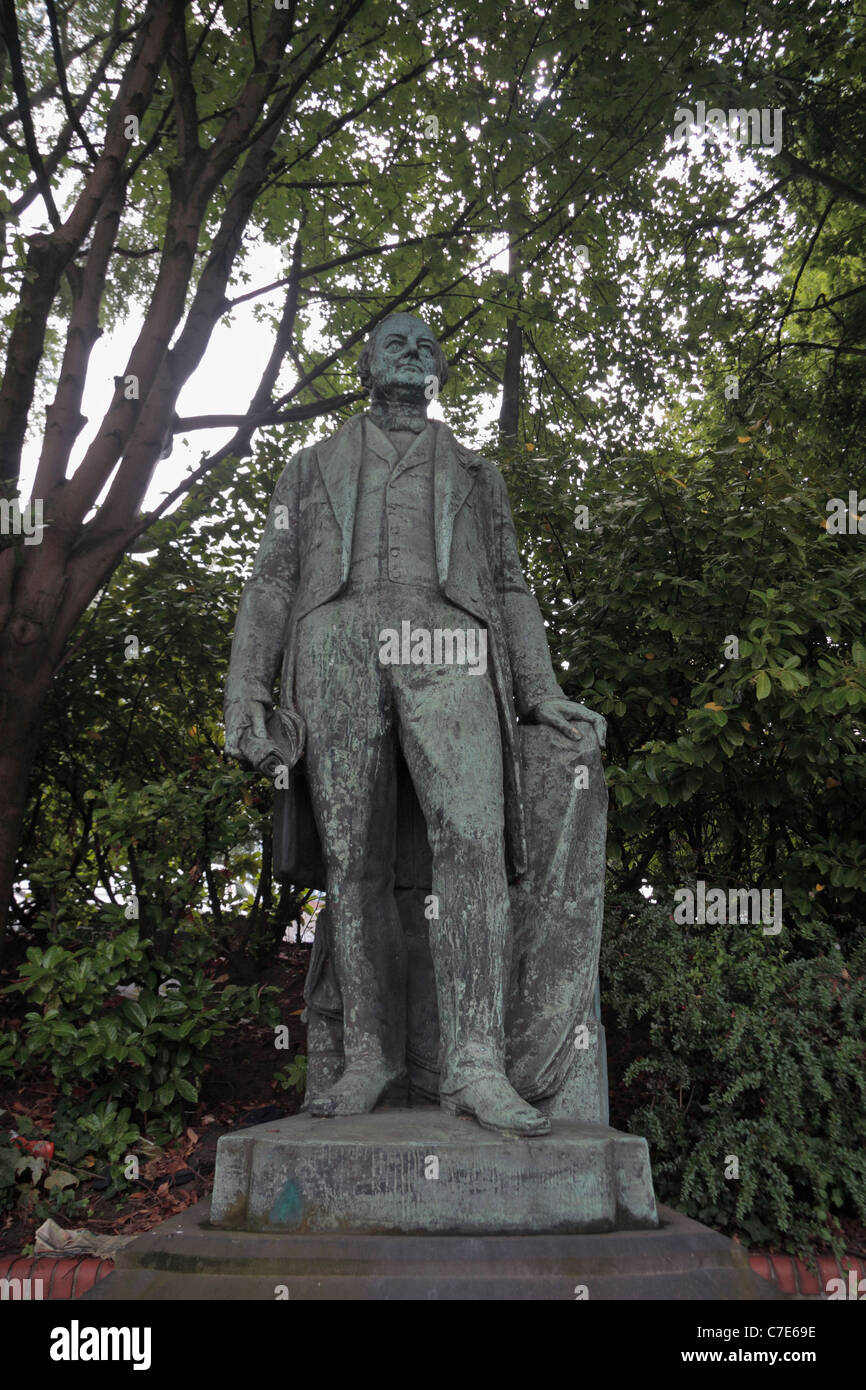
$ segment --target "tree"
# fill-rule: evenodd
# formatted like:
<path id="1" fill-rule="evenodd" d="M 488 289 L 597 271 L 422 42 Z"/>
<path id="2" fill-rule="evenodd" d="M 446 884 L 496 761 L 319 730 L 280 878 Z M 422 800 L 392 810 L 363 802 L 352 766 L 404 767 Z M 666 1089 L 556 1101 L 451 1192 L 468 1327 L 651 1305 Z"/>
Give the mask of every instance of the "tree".
<path id="1" fill-rule="evenodd" d="M 384 7 L 347 0 L 321 20 L 317 6 L 280 5 L 256 22 L 237 6 L 197 7 L 184 0 L 153 0 L 140 19 L 128 19 L 122 6 L 106 7 L 84 23 L 103 22 L 96 34 L 85 32 L 80 15 L 48 5 L 52 61 L 27 64 L 23 53 L 38 51 L 46 19 L 39 10 L 5 1 L 2 37 L 18 108 L 6 117 L 6 171 L 23 189 L 5 211 L 12 225 L 38 196 L 51 224 L 17 245 L 20 263 L 4 284 L 17 292 L 0 401 L 1 479 L 14 486 L 42 368 L 51 364 L 51 314 L 59 311 L 66 321 L 65 342 L 46 422 L 33 496 L 43 510 L 44 533 L 38 546 L 7 544 L 0 558 L 0 700 L 5 736 L 0 761 L 3 807 L 0 823 L 0 908 L 8 904 L 27 783 L 46 695 L 71 632 L 137 536 L 223 457 L 244 455 L 255 430 L 264 420 L 304 420 L 333 409 L 358 393 L 324 399 L 314 386 L 330 359 L 300 376 L 283 400 L 271 400 L 280 369 L 295 343 L 301 281 L 324 274 L 330 266 L 303 262 L 299 233 L 320 152 L 429 69 L 450 46 L 431 18 L 432 52 L 374 57 L 388 24 Z M 181 426 L 174 410 L 180 391 L 201 360 L 214 326 L 230 307 L 225 292 L 245 253 L 244 238 L 285 211 L 285 187 L 299 192 L 289 225 L 295 239 L 272 352 L 256 392 L 230 443 L 147 517 L 140 510 L 154 468 Z M 114 397 L 72 476 L 69 472 L 73 446 L 85 423 L 80 408 L 92 344 L 132 286 L 147 300 L 137 340 L 115 383 Z M 46 156 L 39 149 L 34 111 L 52 106 L 54 146 Z M 70 94 L 70 71 L 76 62 L 85 88 L 76 99 Z M 63 214 L 57 204 L 74 173 L 78 184 Z M 372 254 L 368 248 L 346 252 L 337 263 Z M 412 283 L 391 297 L 390 308 L 411 293 Z M 362 335 L 346 333 L 344 351 Z M 358 180 L 322 181 L 345 188 Z"/>
<path id="2" fill-rule="evenodd" d="M 651 437 L 650 400 L 702 374 L 702 354 L 726 366 L 735 324 L 766 299 L 767 241 L 762 216 L 783 236 L 786 187 L 828 188 L 813 172 L 856 186 L 816 135 L 836 113 L 853 125 L 857 111 L 856 23 L 841 5 L 825 40 L 806 3 L 768 6 L 756 20 L 732 2 L 697 12 L 688 3 L 579 12 L 563 0 L 502 15 L 498 6 L 343 0 L 324 13 L 316 2 L 252 14 L 232 0 L 208 9 L 189 0 L 153 0 L 141 15 L 104 4 L 88 13 L 3 0 L 4 52 L 17 104 L 0 122 L 0 162 L 7 186 L 21 190 L 2 208 L 13 254 L 4 279 L 7 369 L 0 395 L 3 476 L 14 493 L 25 437 L 39 435 L 38 407 L 49 396 L 33 498 L 43 506 L 44 530 L 39 546 L 8 536 L 0 561 L 0 704 L 6 737 L 0 755 L 0 910 L 9 901 L 27 787 L 47 692 L 74 630 L 132 545 L 225 460 L 242 458 L 267 435 L 275 460 L 321 417 L 343 418 L 361 397 L 347 360 L 374 323 L 398 305 L 430 312 L 453 366 L 448 408 L 469 424 L 488 391 L 504 386 L 501 420 L 504 437 L 564 445 L 580 464 L 609 464 L 637 439 Z M 731 175 L 723 148 L 710 145 L 683 178 L 669 168 L 675 109 L 699 96 L 738 103 L 747 82 L 761 101 L 789 94 L 804 174 L 789 163 L 775 179 L 765 157 L 749 188 Z M 183 386 L 200 366 L 215 325 L 246 300 L 258 300 L 273 348 L 246 413 L 181 417 L 177 408 Z M 132 303 L 142 323 L 128 360 L 118 364 L 113 397 L 74 463 L 92 343 Z M 217 425 L 233 433 L 157 506 L 142 513 L 149 482 L 175 437 Z M 268 285 L 248 288 L 255 240 L 280 248 L 285 272 Z M 811 65 L 833 60 L 846 82 L 807 83 Z M 48 224 L 23 237 L 20 220 L 43 207 Z M 727 276 L 712 265 L 720 244 L 726 246 Z M 495 267 L 501 249 L 510 257 L 507 273 Z"/>
<path id="3" fill-rule="evenodd" d="M 233 0 L 209 8 L 192 0 L 152 0 L 142 14 L 103 2 L 83 17 L 77 8 L 3 0 L 3 47 L 17 105 L 2 118 L 0 165 L 13 194 L 2 208 L 14 255 L 1 286 L 8 300 L 6 371 L 0 395 L 1 477 L 13 502 L 25 438 L 38 432 L 40 397 L 50 395 L 31 504 L 41 504 L 44 530 L 38 546 L 9 535 L 0 560 L 0 707 L 6 736 L 0 758 L 0 911 L 5 913 L 45 698 L 72 632 L 131 544 L 224 458 L 244 456 L 257 430 L 297 428 L 356 403 L 360 394 L 347 375 L 346 357 L 378 319 L 398 306 L 436 304 L 440 334 L 476 380 L 456 379 L 456 408 L 478 402 L 478 376 L 518 382 L 520 337 L 514 311 L 537 316 L 540 302 L 494 269 L 483 239 L 507 227 L 512 254 L 529 273 L 559 257 L 571 264 L 582 214 L 627 182 L 663 145 L 676 90 L 683 10 L 658 12 L 648 24 L 636 9 L 624 29 L 603 14 L 584 17 L 563 1 L 503 17 L 494 4 L 440 7 L 342 0 L 323 13 L 318 3 L 279 5 L 257 16 Z M 176 409 L 180 392 L 202 360 L 215 325 L 241 301 L 277 291 L 283 303 L 262 310 L 274 336 L 272 352 L 245 414 L 181 418 Z M 140 330 L 104 414 L 72 467 L 93 341 L 131 302 L 142 310 Z M 233 428 L 233 436 L 150 513 L 140 511 L 154 470 L 176 434 L 217 425 Z M 284 250 L 286 271 L 274 284 L 238 293 L 256 236 Z M 589 114 L 581 67 L 590 61 L 606 70 L 604 91 Z M 325 319 L 325 353 L 302 348 L 314 314 Z M 577 122 L 593 147 L 592 159 L 576 160 L 570 151 Z M 712 25 L 685 18 L 697 46 L 711 41 Z M 48 221 L 25 237 L 17 228 L 41 206 Z M 504 368 L 498 363 L 507 336 L 512 346 Z"/>

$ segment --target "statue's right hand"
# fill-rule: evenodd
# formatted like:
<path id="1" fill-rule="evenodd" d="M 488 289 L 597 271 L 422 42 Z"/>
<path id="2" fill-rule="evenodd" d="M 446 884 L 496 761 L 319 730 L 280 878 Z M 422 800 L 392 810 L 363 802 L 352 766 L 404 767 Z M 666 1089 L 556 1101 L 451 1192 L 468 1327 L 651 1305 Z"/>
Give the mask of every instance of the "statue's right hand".
<path id="1" fill-rule="evenodd" d="M 266 706 L 258 700 L 235 702 L 227 707 L 225 717 L 225 752 L 244 766 L 270 778 L 274 777 L 281 766 L 293 767 L 303 752 L 305 729 L 301 716 L 293 709 L 282 708 L 266 719 Z"/>

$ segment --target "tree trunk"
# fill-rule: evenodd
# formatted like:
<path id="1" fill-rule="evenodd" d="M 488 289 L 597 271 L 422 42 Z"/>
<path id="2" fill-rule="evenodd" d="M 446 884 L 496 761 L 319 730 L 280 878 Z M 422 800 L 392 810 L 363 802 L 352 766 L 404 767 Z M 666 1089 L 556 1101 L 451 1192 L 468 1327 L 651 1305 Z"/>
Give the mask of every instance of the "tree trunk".
<path id="1" fill-rule="evenodd" d="M 522 329 L 517 318 L 509 318 L 507 326 L 505 365 L 503 379 L 503 395 L 498 424 L 501 437 L 505 440 L 516 440 L 518 433 L 520 413 L 520 393 L 522 354 Z"/>
<path id="2" fill-rule="evenodd" d="M 517 439 L 520 417 L 523 338 L 521 324 L 515 313 L 508 319 L 506 333 L 506 346 L 503 379 L 503 394 L 498 423 L 501 438 L 505 441 L 513 441 Z M 513 201 L 509 210 L 507 233 L 509 238 L 508 259 L 509 298 L 514 309 L 519 309 L 522 286 L 523 253 L 521 247 L 515 243 L 519 232 L 521 210 L 519 202 Z"/>
<path id="3" fill-rule="evenodd" d="M 31 626 L 19 620 L 8 623 L 0 635 L 0 727 L 2 734 L 0 745 L 0 962 L 4 954 L 7 918 L 15 882 L 18 851 L 28 797 L 30 775 L 38 744 L 45 701 L 52 682 L 54 663 L 44 642 L 39 641 Z"/>
<path id="4" fill-rule="evenodd" d="M 10 545 L 0 553 L 0 783 L 0 960 L 2 953 L 15 878 L 17 855 L 28 797 L 30 775 L 39 742 L 45 704 L 58 665 L 70 635 L 101 586 L 106 583 L 124 554 L 123 537 L 118 540 L 112 555 L 73 554 L 68 530 L 56 522 L 55 498 L 46 499 L 47 523 L 39 544 L 21 546 L 18 556 Z"/>

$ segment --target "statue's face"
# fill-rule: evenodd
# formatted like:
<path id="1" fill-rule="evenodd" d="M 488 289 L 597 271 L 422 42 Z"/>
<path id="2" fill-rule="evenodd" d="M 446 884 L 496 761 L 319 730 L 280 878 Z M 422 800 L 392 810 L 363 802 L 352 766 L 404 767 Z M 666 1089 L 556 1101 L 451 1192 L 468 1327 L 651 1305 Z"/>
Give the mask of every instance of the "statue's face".
<path id="1" fill-rule="evenodd" d="M 409 314 L 399 314 L 388 320 L 376 340 L 370 363 L 373 395 L 391 400 L 408 401 L 424 400 L 427 379 L 437 372 L 437 345 L 434 336 L 423 322 Z"/>

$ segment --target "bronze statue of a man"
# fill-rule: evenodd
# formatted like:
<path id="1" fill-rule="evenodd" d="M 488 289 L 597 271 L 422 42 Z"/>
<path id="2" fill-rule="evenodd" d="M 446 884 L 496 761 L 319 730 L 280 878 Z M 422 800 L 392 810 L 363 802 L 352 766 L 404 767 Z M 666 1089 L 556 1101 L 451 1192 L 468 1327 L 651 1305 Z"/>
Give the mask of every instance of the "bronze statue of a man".
<path id="1" fill-rule="evenodd" d="M 548 725 L 596 752 L 605 735 L 602 716 L 563 698 L 552 669 L 541 612 L 523 580 L 505 485 L 495 466 L 461 446 L 446 425 L 426 419 L 429 399 L 448 377 L 445 356 L 425 323 L 407 314 L 395 314 L 378 325 L 360 356 L 359 371 L 372 403 L 332 437 L 293 456 L 279 479 L 251 578 L 242 592 L 225 698 L 226 751 L 267 775 L 302 758 L 326 869 L 329 949 L 342 1004 L 344 1072 L 334 1085 L 307 1099 L 310 1113 L 323 1116 L 369 1113 L 406 1066 L 406 947 L 394 896 L 397 757 L 405 760 L 426 824 L 433 864 L 429 933 L 440 1035 L 439 1086 L 441 1107 L 505 1134 L 534 1135 L 548 1131 L 549 1119 L 520 1096 L 506 1076 L 505 1016 L 512 945 L 509 884 L 527 870 L 517 721 Z M 274 716 L 273 682 L 283 661 L 282 694 Z"/>

